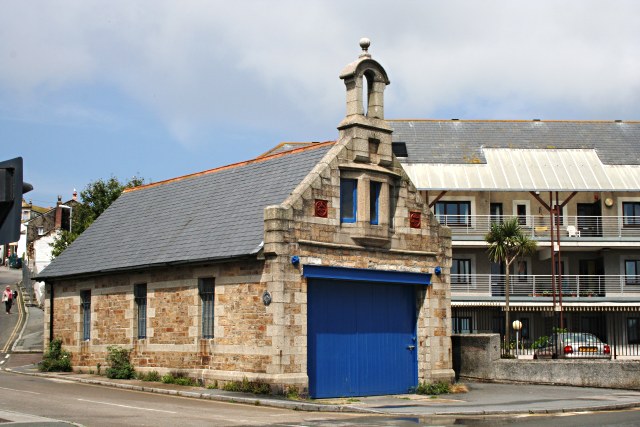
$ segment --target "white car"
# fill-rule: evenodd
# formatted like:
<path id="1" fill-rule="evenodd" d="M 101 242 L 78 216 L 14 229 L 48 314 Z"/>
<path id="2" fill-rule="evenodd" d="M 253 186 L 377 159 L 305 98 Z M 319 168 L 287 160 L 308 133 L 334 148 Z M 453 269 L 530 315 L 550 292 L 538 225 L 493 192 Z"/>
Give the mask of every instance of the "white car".
<path id="1" fill-rule="evenodd" d="M 555 359 L 559 358 L 568 359 L 573 359 L 577 358 L 582 359 L 586 358 L 605 359 L 611 359 L 611 349 L 609 345 L 601 341 L 594 335 L 590 333 L 570 332 L 563 333 L 553 333 L 546 344 L 534 350 L 534 359 L 547 358 Z"/>

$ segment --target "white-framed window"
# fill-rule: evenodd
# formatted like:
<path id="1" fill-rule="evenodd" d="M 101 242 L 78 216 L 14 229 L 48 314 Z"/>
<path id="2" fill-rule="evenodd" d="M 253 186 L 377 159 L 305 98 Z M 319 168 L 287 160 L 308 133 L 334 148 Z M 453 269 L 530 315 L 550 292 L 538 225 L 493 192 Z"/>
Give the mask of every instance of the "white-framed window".
<path id="1" fill-rule="evenodd" d="M 471 259 L 467 258 L 452 258 L 451 275 L 451 283 L 462 284 L 471 284 Z"/>
<path id="2" fill-rule="evenodd" d="M 623 268 L 625 279 L 625 285 L 640 285 L 640 257 L 632 259 L 631 258 L 623 260 Z"/>
<path id="3" fill-rule="evenodd" d="M 518 221 L 521 226 L 531 226 L 531 209 L 529 200 L 512 200 L 512 215 L 518 218 Z"/>
<path id="4" fill-rule="evenodd" d="M 617 197 L 617 204 L 619 223 L 619 227 L 625 229 L 640 228 L 640 197 Z"/>
<path id="5" fill-rule="evenodd" d="M 474 274 L 476 270 L 476 258 L 475 254 L 469 253 L 456 253 L 453 257 L 450 271 L 451 277 L 451 284 L 469 285 L 472 287 L 476 287 L 476 280 Z"/>
<path id="6" fill-rule="evenodd" d="M 44 227 L 40 226 L 38 226 L 37 229 L 37 235 L 40 236 L 44 235 Z"/>
<path id="7" fill-rule="evenodd" d="M 452 227 L 459 227 L 476 228 L 476 206 L 475 197 L 471 196 L 449 196 L 444 197 L 435 204 L 433 211 L 440 223 Z"/>
<path id="8" fill-rule="evenodd" d="M 622 205 L 623 227 L 640 227 L 640 201 L 623 201 Z"/>

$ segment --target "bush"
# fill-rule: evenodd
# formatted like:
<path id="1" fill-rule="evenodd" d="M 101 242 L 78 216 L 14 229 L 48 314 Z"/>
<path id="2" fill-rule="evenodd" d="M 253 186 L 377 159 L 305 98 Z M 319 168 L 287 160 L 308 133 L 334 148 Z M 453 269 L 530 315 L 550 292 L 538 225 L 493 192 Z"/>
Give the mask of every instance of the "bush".
<path id="1" fill-rule="evenodd" d="M 161 378 L 160 374 L 156 371 L 153 371 L 149 372 L 138 372 L 136 375 L 136 379 L 143 381 L 152 382 L 160 382 Z"/>
<path id="2" fill-rule="evenodd" d="M 38 370 L 45 372 L 72 372 L 71 359 L 71 354 L 67 351 L 62 349 L 62 339 L 55 339 L 49 343 L 48 351 L 44 353 L 43 360 L 38 365 Z"/>
<path id="3" fill-rule="evenodd" d="M 446 382 L 428 383 L 420 383 L 416 389 L 416 394 L 431 395 L 449 394 L 451 392 L 450 388 L 450 384 Z"/>
<path id="4" fill-rule="evenodd" d="M 181 377 L 179 378 L 175 378 L 174 383 L 174 384 L 178 385 L 187 386 L 195 386 L 197 385 L 197 381 L 195 379 L 187 377 Z"/>
<path id="5" fill-rule="evenodd" d="M 156 371 L 150 371 L 152 372 L 148 372 L 145 376 L 144 381 L 154 382 L 158 382 L 162 379 L 161 378 L 160 374 Z"/>
<path id="6" fill-rule="evenodd" d="M 548 344 L 549 340 L 549 336 L 541 336 L 531 344 L 531 349 L 536 349 L 544 347 Z"/>
<path id="7" fill-rule="evenodd" d="M 271 390 L 269 385 L 265 383 L 259 382 L 250 382 L 245 376 L 242 381 L 234 381 L 226 383 L 223 387 L 223 390 L 228 391 L 240 392 L 256 394 L 270 394 Z"/>
<path id="8" fill-rule="evenodd" d="M 173 384 L 185 386 L 195 386 L 199 384 L 196 379 L 188 377 L 187 375 L 181 372 L 175 371 L 165 375 L 161 379 L 162 383 L 169 384 Z"/>
<path id="9" fill-rule="evenodd" d="M 297 387 L 295 386 L 290 386 L 286 388 L 285 395 L 288 399 L 296 400 L 300 399 L 300 393 Z"/>
<path id="10" fill-rule="evenodd" d="M 106 359 L 110 366 L 106 370 L 106 377 L 112 379 L 131 379 L 135 377 L 135 371 L 130 361 L 130 356 L 131 350 L 116 346 L 108 346 L 107 348 L 108 354 Z"/>

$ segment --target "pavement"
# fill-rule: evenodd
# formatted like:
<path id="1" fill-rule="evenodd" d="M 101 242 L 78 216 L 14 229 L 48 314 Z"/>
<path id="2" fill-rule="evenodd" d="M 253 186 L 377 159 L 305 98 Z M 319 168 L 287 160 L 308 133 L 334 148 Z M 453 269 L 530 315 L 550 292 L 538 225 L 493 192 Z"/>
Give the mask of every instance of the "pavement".
<path id="1" fill-rule="evenodd" d="M 196 387 L 188 387 L 136 380 L 112 380 L 95 374 L 73 373 L 43 373 L 38 371 L 37 362 L 41 360 L 43 345 L 43 311 L 37 306 L 22 305 L 25 315 L 25 320 L 13 346 L 9 361 L 3 369 L 18 374 L 46 377 L 139 391 L 203 399 L 268 406 L 295 410 L 333 412 L 348 412 L 411 416 L 446 415 L 496 415 L 519 414 L 544 414 L 572 412 L 617 410 L 640 407 L 640 391 L 629 390 L 522 384 L 506 384 L 466 382 L 467 392 L 436 396 L 427 396 L 414 394 L 327 399 L 287 399 L 281 396 L 265 396 Z"/>

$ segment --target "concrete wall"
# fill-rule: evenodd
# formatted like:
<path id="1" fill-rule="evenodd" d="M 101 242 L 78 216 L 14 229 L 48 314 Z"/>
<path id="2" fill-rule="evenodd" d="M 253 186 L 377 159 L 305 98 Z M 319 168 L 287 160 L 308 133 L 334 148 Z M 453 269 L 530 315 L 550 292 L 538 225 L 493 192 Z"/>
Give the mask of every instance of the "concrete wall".
<path id="1" fill-rule="evenodd" d="M 460 380 L 475 380 L 495 382 L 519 382 L 537 384 L 546 384 L 610 388 L 633 389 L 640 390 L 640 361 L 604 360 L 532 360 L 500 359 L 499 334 L 470 334 L 468 335 L 452 335 L 453 357 L 453 366 L 456 373 L 456 378 Z"/>

